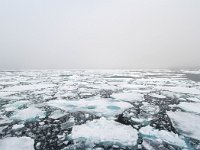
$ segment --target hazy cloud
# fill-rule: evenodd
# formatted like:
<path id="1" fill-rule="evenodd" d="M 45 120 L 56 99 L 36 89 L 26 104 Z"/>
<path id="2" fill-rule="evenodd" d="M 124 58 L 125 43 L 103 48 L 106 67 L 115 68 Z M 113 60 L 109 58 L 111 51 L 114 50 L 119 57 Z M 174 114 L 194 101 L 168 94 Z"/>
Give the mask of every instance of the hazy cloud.
<path id="1" fill-rule="evenodd" d="M 193 67 L 200 66 L 200 0 L 104 0 L 61 0 L 57 1 L 53 0 L 0 0 L 0 69 L 41 69 L 60 68 L 64 69 L 73 68 L 150 68 L 187 67 Z"/>

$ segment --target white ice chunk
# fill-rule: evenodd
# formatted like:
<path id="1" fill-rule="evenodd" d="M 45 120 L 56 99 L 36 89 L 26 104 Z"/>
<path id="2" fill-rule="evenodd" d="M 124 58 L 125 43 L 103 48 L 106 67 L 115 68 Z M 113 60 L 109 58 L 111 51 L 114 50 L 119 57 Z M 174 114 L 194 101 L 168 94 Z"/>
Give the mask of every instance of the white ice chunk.
<path id="1" fill-rule="evenodd" d="M 64 112 L 60 110 L 55 110 L 57 111 L 52 112 L 50 116 L 49 117 L 53 119 L 57 119 L 64 116 L 65 115 L 67 114 L 65 113 Z"/>
<path id="2" fill-rule="evenodd" d="M 150 115 L 152 115 L 158 113 L 160 109 L 159 110 L 159 106 L 155 105 L 152 105 L 146 102 L 143 102 L 143 105 L 141 107 L 142 110 L 146 112 Z"/>
<path id="3" fill-rule="evenodd" d="M 43 111 L 38 108 L 34 107 L 31 107 L 17 111 L 12 117 L 11 115 L 11 119 L 18 120 L 30 120 L 38 118 L 44 118 L 45 116 L 44 111 Z"/>
<path id="4" fill-rule="evenodd" d="M 200 102 L 200 99 L 195 97 L 190 97 L 186 99 L 194 102 Z"/>
<path id="5" fill-rule="evenodd" d="M 136 92 L 133 92 L 129 93 L 118 93 L 112 94 L 112 97 L 116 99 L 116 100 L 120 100 L 132 102 L 137 101 L 142 101 L 143 99 L 143 94 L 141 94 Z"/>
<path id="6" fill-rule="evenodd" d="M 0 142 L 0 150 L 34 150 L 34 140 L 28 137 L 6 137 L 8 138 L 1 139 Z"/>
<path id="7" fill-rule="evenodd" d="M 155 93 L 150 93 L 149 96 L 156 98 L 162 99 L 166 98 L 166 96 L 157 94 Z"/>
<path id="8" fill-rule="evenodd" d="M 76 111 L 84 111 L 98 114 L 108 116 L 114 116 L 121 113 L 126 109 L 133 107 L 130 103 L 118 101 L 113 101 L 108 99 L 100 98 L 94 98 L 90 99 L 83 99 L 75 101 L 76 100 L 53 100 L 46 103 L 50 106 L 59 108 L 65 111 L 73 112 Z"/>
<path id="9" fill-rule="evenodd" d="M 145 150 L 155 150 L 149 143 L 144 140 L 142 143 L 143 147 L 144 145 Z"/>
<path id="10" fill-rule="evenodd" d="M 175 128 L 181 131 L 183 135 L 194 138 L 195 139 L 196 139 L 200 140 L 200 117 L 199 115 L 191 114 L 193 113 L 181 112 L 180 111 L 174 112 L 170 111 L 168 112 L 167 113 L 169 117 L 170 117 L 173 123 Z"/>
<path id="11" fill-rule="evenodd" d="M 12 129 L 15 130 L 25 127 L 24 126 L 23 124 L 18 124 L 20 125 L 16 124 L 14 125 L 13 125 Z"/>
<path id="12" fill-rule="evenodd" d="M 182 109 L 189 112 L 192 112 L 200 114 L 200 103 L 196 103 L 186 102 L 180 102 L 177 106 Z"/>
<path id="13" fill-rule="evenodd" d="M 133 146 L 136 145 L 138 137 L 137 132 L 137 130 L 136 130 L 130 126 L 127 126 L 119 123 L 112 120 L 108 120 L 104 118 L 99 118 L 101 119 L 90 121 L 92 122 L 88 122 L 85 124 L 74 126 L 72 130 L 72 138 L 75 139 L 79 139 L 83 138 L 90 142 L 97 144 L 102 142 L 106 142 L 119 143 L 123 145 Z"/>
<path id="14" fill-rule="evenodd" d="M 185 148 L 187 147 L 185 141 L 178 136 L 179 135 L 172 132 L 169 132 L 164 130 L 160 130 L 154 129 L 154 128 L 150 126 L 147 126 L 142 128 L 138 131 L 143 135 L 147 137 L 146 138 L 154 139 L 159 140 L 161 140 L 173 145 L 179 146 L 183 148 L 183 147 Z"/>
<path id="15" fill-rule="evenodd" d="M 23 101 L 17 101 L 13 103 L 5 105 L 4 106 L 5 110 L 8 111 L 13 111 L 19 108 L 28 103 L 30 102 L 26 100 L 21 100 Z"/>

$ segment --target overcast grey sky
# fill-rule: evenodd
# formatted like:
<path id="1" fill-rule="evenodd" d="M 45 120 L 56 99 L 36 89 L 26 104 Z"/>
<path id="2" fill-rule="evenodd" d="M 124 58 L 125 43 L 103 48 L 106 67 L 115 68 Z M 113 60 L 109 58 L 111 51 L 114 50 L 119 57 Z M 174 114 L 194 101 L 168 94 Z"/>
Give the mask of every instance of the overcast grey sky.
<path id="1" fill-rule="evenodd" d="M 116 68 L 120 69 L 137 68 L 154 68 L 193 67 L 200 66 L 200 0 L 57 0 L 0 0 L 0 69 L 83 69 Z"/>

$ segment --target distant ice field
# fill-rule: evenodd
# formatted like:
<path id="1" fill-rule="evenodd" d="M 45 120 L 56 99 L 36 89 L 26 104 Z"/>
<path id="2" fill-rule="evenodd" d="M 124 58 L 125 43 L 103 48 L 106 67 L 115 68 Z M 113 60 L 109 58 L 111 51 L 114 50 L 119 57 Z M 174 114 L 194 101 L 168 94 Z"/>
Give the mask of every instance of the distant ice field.
<path id="1" fill-rule="evenodd" d="M 8 150 L 13 149 L 28 150 L 57 149 L 61 150 L 84 149 L 94 149 L 98 150 L 117 149 L 127 150 L 142 149 L 147 150 L 170 149 L 200 149 L 200 70 L 166 70 L 161 69 L 153 70 L 141 70 L 45 70 L 23 71 L 0 71 L 0 150 Z"/>

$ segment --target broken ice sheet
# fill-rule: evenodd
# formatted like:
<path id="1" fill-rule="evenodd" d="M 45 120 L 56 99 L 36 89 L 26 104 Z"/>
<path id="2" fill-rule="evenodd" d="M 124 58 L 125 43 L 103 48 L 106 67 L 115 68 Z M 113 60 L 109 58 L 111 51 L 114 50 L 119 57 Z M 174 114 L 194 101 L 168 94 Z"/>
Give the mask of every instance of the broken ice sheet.
<path id="1" fill-rule="evenodd" d="M 170 118 L 171 119 L 173 124 L 176 129 L 180 131 L 180 133 L 186 136 L 186 137 L 190 137 L 195 139 L 200 140 L 200 116 L 195 114 L 185 112 L 177 111 L 176 112 L 168 111 L 167 114 Z"/>
<path id="2" fill-rule="evenodd" d="M 142 101 L 143 99 L 143 94 L 142 94 L 135 92 L 128 92 L 130 93 L 126 92 L 128 93 L 118 93 L 112 94 L 112 96 L 111 97 L 117 100 L 128 101 L 129 102 Z"/>
<path id="3" fill-rule="evenodd" d="M 29 101 L 25 100 L 20 100 L 22 101 L 17 101 L 13 103 L 2 106 L 4 107 L 6 111 L 13 111 L 18 109 L 29 103 Z"/>
<path id="4" fill-rule="evenodd" d="M 165 99 L 166 97 L 166 96 L 154 93 L 150 93 L 149 96 L 160 99 Z"/>
<path id="5" fill-rule="evenodd" d="M 184 72 L 176 72 L 168 70 L 89 70 L 85 71 L 81 70 L 68 71 L 54 70 L 46 70 L 42 71 L 0 72 L 0 121 L 1 139 L 4 140 L 11 135 L 22 136 L 22 133 L 33 138 L 39 149 L 52 148 L 62 149 L 64 146 L 65 149 L 76 148 L 76 142 L 83 139 L 77 135 L 85 137 L 85 141 L 92 141 L 93 145 L 97 142 L 96 138 L 104 137 L 105 140 L 109 140 L 108 145 L 109 143 L 113 149 L 128 148 L 123 144 L 132 139 L 132 146 L 137 145 L 149 147 L 153 146 L 154 149 L 162 149 L 171 148 L 171 145 L 179 145 L 173 149 L 183 148 L 184 139 L 193 138 L 198 140 L 200 137 L 198 125 L 199 125 L 199 112 L 200 94 L 198 94 L 200 89 L 200 84 L 189 79 L 184 74 Z M 148 130 L 150 133 L 155 135 L 153 139 L 144 135 L 142 143 L 141 137 L 130 138 L 129 134 L 138 133 L 134 128 L 141 130 L 148 129 L 149 124 L 155 127 Z M 74 124 L 78 129 L 76 133 L 77 137 L 73 142 L 60 140 L 56 134 L 66 136 L 72 132 Z M 89 131 L 101 131 L 100 135 L 92 136 L 92 132 L 89 136 L 84 129 L 88 128 Z M 107 137 L 110 131 L 119 133 L 117 140 L 113 136 Z M 103 150 L 106 146 L 108 142 L 103 142 L 104 144 L 99 147 Z M 46 129 L 44 133 L 40 132 L 44 125 Z M 36 132 L 41 133 L 39 137 L 33 134 Z M 166 111 L 174 114 L 168 117 Z M 123 116 L 122 120 L 117 119 L 119 115 Z M 177 111 L 181 110 L 185 112 L 173 112 L 169 110 Z M 103 116 L 104 121 L 98 119 Z M 194 148 L 198 148 L 198 141 Z M 132 127 L 125 125 L 126 123 L 131 125 Z M 112 144 L 113 141 L 119 145 Z M 114 119 L 119 121 L 115 123 Z M 82 150 L 87 147 L 81 147 Z M 170 125 L 172 120 L 173 126 Z M 48 134 L 48 138 L 44 136 Z M 126 137 L 126 140 L 121 140 Z"/>
<path id="6" fill-rule="evenodd" d="M 31 106 L 33 107 L 31 107 L 24 109 L 16 111 L 11 117 L 11 119 L 15 120 L 28 121 L 40 118 L 44 118 L 45 116 L 45 112 L 38 108 Z"/>
<path id="7" fill-rule="evenodd" d="M 59 110 L 54 110 L 56 111 L 53 111 L 49 117 L 53 119 L 57 119 L 67 114 L 63 111 Z"/>
<path id="8" fill-rule="evenodd" d="M 82 141 L 82 140 L 86 142 L 86 144 L 88 143 L 91 145 L 87 145 L 91 148 L 96 144 L 105 143 L 111 145 L 115 144 L 116 145 L 120 146 L 122 145 L 130 147 L 134 148 L 133 147 L 136 145 L 138 137 L 138 132 L 130 126 L 127 126 L 119 123 L 112 120 L 107 120 L 107 119 L 102 117 L 102 118 L 88 122 L 86 124 L 74 126 L 72 130 L 71 137 L 74 140 L 78 141 Z"/>
<path id="9" fill-rule="evenodd" d="M 48 104 L 49 106 L 59 108 L 65 111 L 73 112 L 76 111 L 84 111 L 94 113 L 100 115 L 110 116 L 114 116 L 122 112 L 126 109 L 132 107 L 133 107 L 130 103 L 117 101 L 114 101 L 110 99 L 98 98 L 97 96 L 97 98 L 74 100 L 54 100 L 47 102 L 47 106 Z"/>
<path id="10" fill-rule="evenodd" d="M 187 99 L 187 100 L 195 102 L 200 102 L 200 99 L 196 97 L 190 97 L 188 98 Z"/>
<path id="11" fill-rule="evenodd" d="M 144 140 L 146 138 L 152 140 L 156 140 L 160 141 L 159 140 L 163 141 L 172 145 L 178 146 L 182 148 L 187 148 L 187 146 L 184 140 L 179 137 L 178 134 L 172 133 L 174 132 L 169 132 L 164 130 L 160 130 L 154 129 L 154 128 L 150 126 L 147 126 L 142 128 L 138 131 L 143 135 Z"/>
<path id="12" fill-rule="evenodd" d="M 28 137 L 5 137 L 7 138 L 0 139 L 0 150 L 34 150 L 34 140 Z"/>
<path id="13" fill-rule="evenodd" d="M 15 124 L 14 126 L 13 124 L 12 130 L 15 130 L 23 128 L 25 126 L 22 124 Z"/>
<path id="14" fill-rule="evenodd" d="M 182 102 L 180 103 L 176 106 L 186 111 L 195 113 L 200 114 L 200 103 L 185 102 Z"/>

